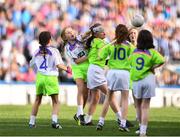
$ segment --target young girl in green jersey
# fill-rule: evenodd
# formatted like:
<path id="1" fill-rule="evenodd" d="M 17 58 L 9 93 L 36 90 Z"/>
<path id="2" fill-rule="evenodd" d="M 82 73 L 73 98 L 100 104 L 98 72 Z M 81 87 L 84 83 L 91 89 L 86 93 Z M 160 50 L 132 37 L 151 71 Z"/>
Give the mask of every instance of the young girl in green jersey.
<path id="1" fill-rule="evenodd" d="M 74 116 L 74 119 L 81 125 L 85 125 L 83 107 L 84 109 L 87 100 L 88 94 L 88 90 L 86 82 L 87 82 L 87 72 L 89 64 L 87 57 L 88 53 L 86 49 L 85 48 L 84 43 L 89 35 L 91 34 L 88 32 L 83 35 L 77 35 L 76 31 L 71 27 L 67 27 L 62 30 L 61 36 L 64 42 L 65 52 L 71 60 L 72 69 L 73 75 L 73 77 L 76 83 L 78 89 L 77 100 L 77 112 Z"/>
<path id="2" fill-rule="evenodd" d="M 128 39 L 129 43 L 130 41 L 135 47 L 137 45 L 137 41 L 138 31 L 136 28 L 130 28 L 129 30 Z"/>
<path id="3" fill-rule="evenodd" d="M 35 127 L 35 119 L 38 112 L 38 109 L 41 103 L 42 97 L 43 95 L 47 95 L 51 96 L 53 109 L 52 110 L 52 127 L 57 129 L 62 128 L 60 124 L 58 122 L 59 102 L 58 97 L 59 90 L 58 77 L 57 79 L 58 73 L 58 68 L 61 69 L 65 70 L 66 72 L 71 73 L 71 69 L 70 68 L 65 66 L 63 62 L 60 54 L 58 50 L 54 47 L 52 47 L 51 42 L 51 36 L 50 32 L 46 31 L 44 31 L 40 33 L 39 38 L 39 42 L 40 46 L 38 50 L 36 50 L 30 62 L 30 66 L 37 70 L 36 81 L 36 97 L 35 102 L 33 106 L 32 111 L 30 118 L 29 125 L 30 129 Z"/>
<path id="4" fill-rule="evenodd" d="M 128 41 L 135 47 L 133 48 L 136 48 L 137 42 L 138 30 L 135 28 L 133 27 L 129 29 Z M 132 94 L 134 101 L 134 106 L 136 110 L 136 121 L 139 121 L 139 116 L 138 112 L 136 108 L 137 104 L 137 102 L 136 98 L 135 98 L 133 93 Z M 133 92 L 132 86 L 132 81 L 130 78 L 130 88 Z M 130 74 L 131 76 L 131 72 L 130 70 Z"/>
<path id="5" fill-rule="evenodd" d="M 130 65 L 132 66 L 131 70 L 132 74 L 131 73 L 131 78 L 133 81 L 133 93 L 135 97 L 137 100 L 137 105 L 138 113 L 140 114 L 139 118 L 140 126 L 140 130 L 139 132 L 140 136 L 145 136 L 146 134 L 147 127 L 148 123 L 149 111 L 151 97 L 155 96 L 155 89 L 156 85 L 155 82 L 154 69 L 160 66 L 164 63 L 164 58 L 155 50 L 154 49 L 152 33 L 147 30 L 141 30 L 138 35 L 137 42 L 137 48 L 134 50 L 129 59 L 130 61 Z"/>
<path id="6" fill-rule="evenodd" d="M 103 40 L 105 37 L 105 33 L 103 28 L 101 24 L 97 23 L 90 27 L 90 29 L 92 34 L 90 38 L 88 39 L 86 44 L 89 49 L 88 59 L 90 64 L 88 70 L 87 76 L 87 80 L 88 88 L 91 90 L 92 96 L 89 108 L 87 117 L 86 118 L 86 124 L 92 123 L 91 122 L 93 113 L 95 112 L 96 106 L 99 100 L 99 95 L 100 91 L 105 94 L 107 94 L 108 90 L 107 85 L 107 80 L 106 80 L 104 68 L 106 60 L 105 59 L 103 60 L 98 57 L 98 53 L 100 48 L 101 48 L 106 44 L 104 40 Z M 101 122 L 103 126 L 104 124 L 104 118 L 108 110 L 109 104 L 107 99 L 106 97 L 100 119 Z M 100 127 L 97 127 L 97 131 L 99 128 Z M 101 127 L 100 131 L 102 129 Z"/>
<path id="7" fill-rule="evenodd" d="M 128 30 L 126 26 L 122 24 L 119 24 L 116 28 L 115 32 L 115 36 L 116 42 L 112 45 L 108 45 L 102 48 L 99 54 L 100 58 L 104 59 L 105 58 L 109 57 L 108 64 L 109 70 L 107 74 L 107 79 L 109 92 L 108 93 L 109 102 L 112 107 L 113 110 L 116 114 L 118 120 L 119 125 L 119 129 L 123 131 L 129 131 L 129 129 L 127 126 L 126 122 L 128 110 L 128 105 L 129 85 L 130 75 L 129 73 L 130 69 L 130 65 L 128 59 L 130 55 L 130 54 L 134 48 L 127 40 L 128 36 Z M 122 105 L 121 108 L 121 112 L 115 97 L 115 92 L 117 91 L 121 91 L 121 101 Z"/>

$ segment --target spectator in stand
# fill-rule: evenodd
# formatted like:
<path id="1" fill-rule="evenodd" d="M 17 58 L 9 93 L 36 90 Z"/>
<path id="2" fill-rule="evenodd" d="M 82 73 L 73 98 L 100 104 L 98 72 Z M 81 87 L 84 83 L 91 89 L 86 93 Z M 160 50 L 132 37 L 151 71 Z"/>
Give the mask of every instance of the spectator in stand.
<path id="1" fill-rule="evenodd" d="M 7 36 L 7 40 L 12 41 L 12 47 L 20 48 L 21 46 L 24 51 L 23 56 L 25 56 L 27 61 L 26 66 L 31 57 L 31 53 L 33 48 L 30 42 L 36 40 L 36 36 L 43 30 L 49 30 L 55 39 L 56 41 L 61 32 L 62 28 L 67 26 L 71 26 L 79 32 L 85 32 L 92 23 L 93 22 L 101 22 L 106 28 L 106 32 L 108 37 L 107 40 L 110 41 L 113 39 L 115 26 L 120 23 L 130 24 L 130 20 L 134 13 L 141 13 L 144 15 L 146 22 L 144 25 L 145 28 L 150 28 L 153 33 L 155 42 L 157 47 L 161 47 L 165 51 L 165 55 L 173 61 L 178 61 L 180 57 L 180 52 L 178 48 L 180 45 L 179 31 L 180 5 L 180 1 L 176 0 L 167 1 L 159 0 L 131 0 L 125 1 L 103 0 L 91 0 L 87 1 L 83 0 L 82 1 L 74 0 L 65 0 L 61 1 L 57 0 L 51 1 L 34 1 L 32 2 L 29 0 L 20 1 L 16 0 L 9 0 L 5 1 L 0 1 L 0 40 L 3 41 L 2 36 Z M 2 66 L 6 66 L 7 69 L 10 65 L 4 59 L 2 62 Z M 4 76 L 9 71 L 2 71 Z M 28 73 L 27 69 L 27 71 L 22 73 Z M 0 45 L 1 49 L 2 49 L 2 45 Z M 0 52 L 2 55 L 2 50 Z"/>

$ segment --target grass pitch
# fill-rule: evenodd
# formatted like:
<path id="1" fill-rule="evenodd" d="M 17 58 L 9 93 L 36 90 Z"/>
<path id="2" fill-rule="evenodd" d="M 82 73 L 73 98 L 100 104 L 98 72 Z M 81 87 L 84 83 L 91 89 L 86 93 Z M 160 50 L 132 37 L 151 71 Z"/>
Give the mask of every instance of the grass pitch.
<path id="1" fill-rule="evenodd" d="M 76 111 L 76 107 L 70 107 L 62 105 L 60 109 L 59 119 L 63 128 L 62 130 L 58 129 L 51 129 L 51 105 L 44 105 L 40 106 L 40 107 L 36 122 L 37 126 L 35 129 L 31 129 L 28 127 L 29 117 L 31 110 L 32 106 L 29 105 L 25 106 L 0 106 L 0 136 L 135 136 L 135 131 L 139 125 L 134 121 L 135 117 L 135 111 L 132 105 L 129 109 L 128 119 L 133 122 L 136 126 L 130 129 L 130 133 L 119 131 L 117 123 L 115 120 L 115 116 L 110 109 L 106 118 L 105 125 L 102 131 L 96 131 L 96 126 L 99 115 L 102 107 L 99 105 L 95 114 L 93 117 L 94 126 L 78 126 L 74 120 L 73 117 Z M 148 129 L 148 135 L 153 136 L 180 136 L 180 109 L 169 107 L 170 108 L 152 109 L 150 111 L 150 117 Z"/>

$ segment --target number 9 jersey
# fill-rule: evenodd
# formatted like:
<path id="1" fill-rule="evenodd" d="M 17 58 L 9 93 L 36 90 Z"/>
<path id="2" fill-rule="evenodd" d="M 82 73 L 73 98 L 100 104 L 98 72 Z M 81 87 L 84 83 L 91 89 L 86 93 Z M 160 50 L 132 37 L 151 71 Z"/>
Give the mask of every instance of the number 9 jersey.
<path id="1" fill-rule="evenodd" d="M 130 56 L 129 59 L 131 67 L 131 80 L 136 81 L 140 80 L 144 78 L 149 74 L 152 73 L 151 69 L 154 65 L 158 65 L 164 63 L 164 59 L 162 55 L 160 53 L 153 49 L 145 50 L 138 49 L 136 48 Z"/>
<path id="2" fill-rule="evenodd" d="M 46 49 L 46 54 L 44 59 L 44 57 L 39 48 L 37 51 L 36 49 L 35 53 L 32 58 L 30 62 L 30 67 L 33 67 L 35 71 L 39 72 L 44 75 L 57 76 L 58 76 L 59 72 L 57 67 L 55 67 L 59 64 L 64 64 L 62 60 L 61 56 L 59 52 L 56 48 L 51 46 L 47 46 Z"/>

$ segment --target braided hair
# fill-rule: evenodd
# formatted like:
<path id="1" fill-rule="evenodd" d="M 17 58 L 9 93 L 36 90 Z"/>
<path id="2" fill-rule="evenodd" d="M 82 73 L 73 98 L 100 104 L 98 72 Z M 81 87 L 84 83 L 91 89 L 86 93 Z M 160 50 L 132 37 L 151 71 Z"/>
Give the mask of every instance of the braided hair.
<path id="1" fill-rule="evenodd" d="M 39 38 L 39 44 L 42 46 L 39 47 L 41 55 L 42 54 L 44 58 L 45 59 L 46 59 L 45 56 L 47 53 L 46 47 L 49 42 L 50 38 L 51 40 L 51 35 L 49 31 L 44 31 L 40 33 Z"/>

